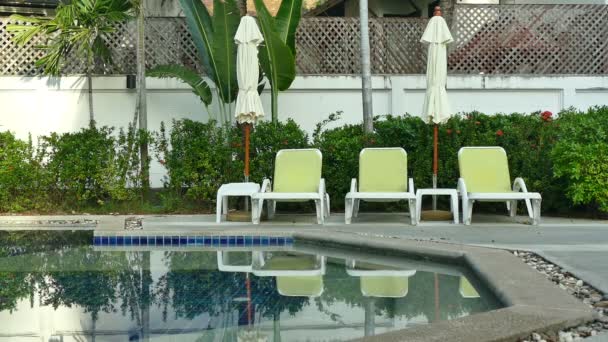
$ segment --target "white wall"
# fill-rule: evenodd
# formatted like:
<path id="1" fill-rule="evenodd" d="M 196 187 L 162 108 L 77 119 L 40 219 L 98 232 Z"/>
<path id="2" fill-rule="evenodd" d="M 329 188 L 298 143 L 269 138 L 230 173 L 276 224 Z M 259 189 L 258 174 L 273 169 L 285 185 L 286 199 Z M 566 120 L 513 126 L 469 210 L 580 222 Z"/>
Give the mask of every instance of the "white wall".
<path id="1" fill-rule="evenodd" d="M 567 76 L 553 77 L 511 76 L 455 76 L 448 77 L 448 91 L 454 112 L 478 110 L 485 113 L 531 112 L 541 110 L 549 110 L 555 113 L 571 106 L 584 110 L 592 105 L 608 105 L 608 76 L 598 77 Z M 88 109 L 85 83 L 79 77 L 63 77 L 58 81 L 44 78 L 0 77 L 0 130 L 10 130 L 24 140 L 30 132 L 34 137 L 55 132 L 67 132 L 80 129 L 88 124 Z M 300 76 L 294 82 L 290 90 L 279 95 L 280 120 L 292 118 L 308 132 L 312 132 L 316 124 L 334 111 L 344 111 L 341 123 L 359 123 L 362 119 L 360 78 L 353 76 Z M 149 129 L 158 130 L 161 121 L 169 122 L 175 118 L 189 118 L 195 120 L 209 120 L 208 112 L 188 87 L 173 80 L 147 79 Z M 404 75 L 400 76 L 374 76 L 372 80 L 374 114 L 390 114 L 400 115 L 406 113 L 419 116 L 422 106 L 426 84 L 425 77 L 421 75 Z M 126 77 L 98 77 L 94 79 L 94 102 L 97 123 L 124 128 L 133 117 L 135 102 L 135 91 L 126 89 Z M 164 170 L 158 163 L 153 163 L 151 171 L 153 186 L 160 186 Z M 270 110 L 270 95 L 266 91 L 262 96 L 265 109 Z M 219 111 L 212 109 L 212 114 Z"/>

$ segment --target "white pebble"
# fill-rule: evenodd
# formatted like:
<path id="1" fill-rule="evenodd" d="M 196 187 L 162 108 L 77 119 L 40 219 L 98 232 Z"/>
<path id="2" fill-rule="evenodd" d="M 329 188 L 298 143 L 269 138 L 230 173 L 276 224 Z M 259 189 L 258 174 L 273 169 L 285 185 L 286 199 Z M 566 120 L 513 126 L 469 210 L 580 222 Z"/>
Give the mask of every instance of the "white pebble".
<path id="1" fill-rule="evenodd" d="M 583 286 L 583 282 L 582 280 L 578 280 L 576 283 L 576 286 L 579 287 Z"/>

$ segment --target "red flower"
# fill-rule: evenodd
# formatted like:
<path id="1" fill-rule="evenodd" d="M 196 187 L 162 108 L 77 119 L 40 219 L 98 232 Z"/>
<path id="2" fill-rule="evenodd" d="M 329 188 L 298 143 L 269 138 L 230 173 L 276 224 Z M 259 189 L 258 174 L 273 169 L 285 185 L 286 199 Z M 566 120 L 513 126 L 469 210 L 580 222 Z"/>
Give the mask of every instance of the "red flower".
<path id="1" fill-rule="evenodd" d="M 500 137 L 502 137 L 504 134 L 503 130 L 499 129 L 500 130 L 496 131 L 496 135 Z"/>
<path id="2" fill-rule="evenodd" d="M 552 112 L 549 111 L 545 111 L 541 113 L 541 117 L 543 119 L 541 120 L 548 121 L 552 120 L 552 116 L 553 116 Z"/>
<path id="3" fill-rule="evenodd" d="M 449 136 L 450 135 L 452 134 L 452 129 L 447 129 L 446 132 Z"/>
<path id="4" fill-rule="evenodd" d="M 478 120 L 477 122 L 476 120 L 475 125 L 480 125 L 481 124 Z"/>

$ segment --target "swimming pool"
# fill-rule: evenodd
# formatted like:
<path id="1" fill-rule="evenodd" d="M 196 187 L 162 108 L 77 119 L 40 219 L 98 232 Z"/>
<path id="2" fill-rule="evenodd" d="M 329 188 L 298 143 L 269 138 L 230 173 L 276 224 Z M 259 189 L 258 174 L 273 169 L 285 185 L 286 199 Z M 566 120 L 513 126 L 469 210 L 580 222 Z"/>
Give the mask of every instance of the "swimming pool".
<path id="1" fill-rule="evenodd" d="M 439 264 L 427 261 L 369 254 L 359 251 L 322 248 L 303 244 L 250 247 L 190 247 L 186 250 L 168 249 L 163 246 L 149 246 L 134 249 L 91 246 L 92 232 L 0 232 L 0 341 L 75 341 L 79 340 L 112 341 L 164 340 L 187 341 L 341 341 L 424 325 L 441 320 L 450 320 L 503 307 L 501 303 L 460 266 Z"/>

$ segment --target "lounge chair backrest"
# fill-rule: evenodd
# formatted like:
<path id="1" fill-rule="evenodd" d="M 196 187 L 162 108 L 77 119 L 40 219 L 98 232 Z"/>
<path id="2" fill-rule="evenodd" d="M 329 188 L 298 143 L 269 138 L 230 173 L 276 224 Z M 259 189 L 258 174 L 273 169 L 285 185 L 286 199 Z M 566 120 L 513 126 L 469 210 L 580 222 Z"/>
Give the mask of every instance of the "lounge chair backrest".
<path id="1" fill-rule="evenodd" d="M 277 153 L 275 161 L 275 166 L 273 184 L 274 182 L 273 192 L 297 193 L 318 192 L 319 185 L 321 177 L 322 163 L 322 153 L 317 149 L 292 149 L 288 150 L 281 150 Z"/>
<path id="2" fill-rule="evenodd" d="M 366 148 L 361 151 L 359 158 L 359 192 L 407 192 L 407 152 L 402 148 Z"/>
<path id="3" fill-rule="evenodd" d="M 276 276 L 277 289 L 280 295 L 287 296 L 317 297 L 322 294 L 324 287 L 322 274 L 315 276 Z"/>
<path id="4" fill-rule="evenodd" d="M 487 193 L 500 193 L 511 192 L 510 183 L 510 177 L 506 152 L 502 147 L 462 147 L 458 154 L 460 177 L 464 178 L 468 192 Z"/>
<path id="5" fill-rule="evenodd" d="M 408 294 L 409 277 L 397 276 L 362 276 L 360 280 L 361 291 L 365 297 L 378 297 L 397 298 L 404 297 Z"/>

